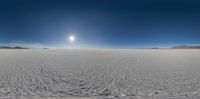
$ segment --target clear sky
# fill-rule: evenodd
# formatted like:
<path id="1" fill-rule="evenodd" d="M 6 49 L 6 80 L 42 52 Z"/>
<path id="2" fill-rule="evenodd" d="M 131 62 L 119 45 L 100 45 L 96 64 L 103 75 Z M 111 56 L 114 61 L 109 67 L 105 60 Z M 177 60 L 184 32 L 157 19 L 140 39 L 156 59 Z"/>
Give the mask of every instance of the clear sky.
<path id="1" fill-rule="evenodd" d="M 72 46 L 74 47 L 115 48 L 130 48 L 153 47 L 165 47 L 179 45 L 200 44 L 200 0 L 0 0 L 0 44 L 15 42 L 24 42 L 34 44 L 56 47 L 68 47 Z M 68 41 L 67 39 L 69 35 L 73 35 L 77 38 L 73 43 Z"/>

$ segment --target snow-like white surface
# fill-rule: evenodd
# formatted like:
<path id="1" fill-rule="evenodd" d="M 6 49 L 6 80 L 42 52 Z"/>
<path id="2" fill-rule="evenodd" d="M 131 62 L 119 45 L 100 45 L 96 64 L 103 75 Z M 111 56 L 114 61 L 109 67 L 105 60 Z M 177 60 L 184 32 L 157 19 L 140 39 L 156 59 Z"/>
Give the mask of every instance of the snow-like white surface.
<path id="1" fill-rule="evenodd" d="M 159 50 L 147 49 L 129 50 L 93 49 L 89 50 L 85 49 L 56 50 L 50 50 L 29 49 L 25 50 L 0 50 L 0 97 L 23 97 L 67 97 L 71 96 L 90 97 L 110 97 L 110 99 L 113 97 L 124 97 L 124 99 L 129 99 L 125 97 L 136 97 L 132 99 L 200 99 L 200 50 L 173 50 L 167 49 Z"/>

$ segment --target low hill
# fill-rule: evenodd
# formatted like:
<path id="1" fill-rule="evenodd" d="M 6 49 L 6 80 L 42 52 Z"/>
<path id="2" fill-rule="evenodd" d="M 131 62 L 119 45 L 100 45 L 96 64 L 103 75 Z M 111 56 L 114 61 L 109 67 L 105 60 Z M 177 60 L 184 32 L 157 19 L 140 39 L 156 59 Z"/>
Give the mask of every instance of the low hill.
<path id="1" fill-rule="evenodd" d="M 181 46 L 175 46 L 171 48 L 173 49 L 200 49 L 200 46 L 193 46 L 183 45 Z"/>
<path id="2" fill-rule="evenodd" d="M 0 46 L 0 49 L 29 49 L 27 48 L 26 48 L 18 46 L 13 46 L 15 47 L 9 46 Z"/>

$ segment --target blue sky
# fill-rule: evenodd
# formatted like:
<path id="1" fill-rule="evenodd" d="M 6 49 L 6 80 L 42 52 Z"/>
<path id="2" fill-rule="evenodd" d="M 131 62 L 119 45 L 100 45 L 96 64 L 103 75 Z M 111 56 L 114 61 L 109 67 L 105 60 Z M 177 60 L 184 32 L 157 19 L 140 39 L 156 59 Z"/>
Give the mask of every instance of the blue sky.
<path id="1" fill-rule="evenodd" d="M 167 47 L 177 45 L 196 45 L 200 44 L 200 2 L 193 0 L 122 0 L 8 0 L 0 0 L 0 44 L 6 44 L 16 42 L 25 42 L 29 44 L 40 45 L 55 47 L 70 47 L 115 48 L 133 48 L 156 47 Z M 72 34 L 76 36 L 77 40 L 73 43 L 70 43 L 67 39 L 68 36 Z"/>

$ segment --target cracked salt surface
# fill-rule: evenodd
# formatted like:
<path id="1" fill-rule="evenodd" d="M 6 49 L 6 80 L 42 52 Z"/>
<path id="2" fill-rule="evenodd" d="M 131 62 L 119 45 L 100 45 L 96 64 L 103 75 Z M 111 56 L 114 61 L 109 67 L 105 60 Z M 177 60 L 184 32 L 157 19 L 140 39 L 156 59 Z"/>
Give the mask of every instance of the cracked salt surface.
<path id="1" fill-rule="evenodd" d="M 99 50 L 97 49 L 89 50 L 85 49 L 73 50 L 42 50 L 30 49 L 28 50 L 0 50 L 0 97 L 14 98 L 15 99 L 19 97 L 34 97 L 34 99 L 44 97 L 48 97 L 48 99 L 65 99 L 115 99 L 200 99 L 200 66 L 199 68 L 200 50 L 134 50 L 113 50 L 103 49 Z M 68 97 L 69 96 L 80 96 L 78 97 Z M 84 98 L 86 97 L 92 97 L 90 98 Z"/>

